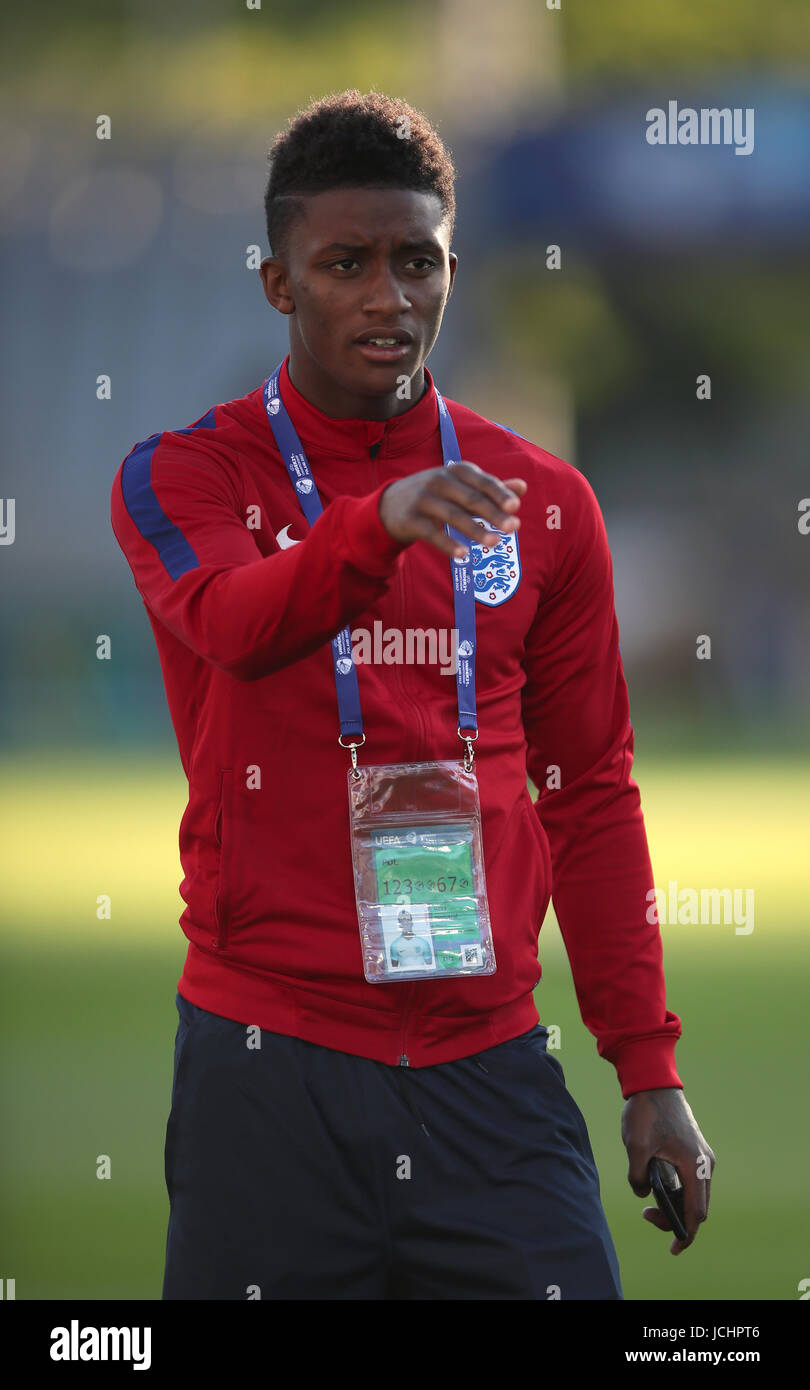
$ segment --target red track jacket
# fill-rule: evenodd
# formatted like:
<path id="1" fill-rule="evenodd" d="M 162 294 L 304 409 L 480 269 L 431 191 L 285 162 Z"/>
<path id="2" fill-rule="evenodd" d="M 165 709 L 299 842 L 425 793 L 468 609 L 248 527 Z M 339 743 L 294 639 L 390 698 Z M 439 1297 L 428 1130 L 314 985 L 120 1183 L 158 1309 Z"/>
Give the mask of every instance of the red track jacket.
<path id="1" fill-rule="evenodd" d="M 660 931 L 646 919 L 653 879 L 637 785 L 631 778 L 633 735 L 615 617 L 611 560 L 602 515 L 590 484 L 575 468 L 457 402 L 448 401 L 462 456 L 497 476 L 527 479 L 512 575 L 477 596 L 478 771 L 486 878 L 497 967 L 493 976 L 370 984 L 363 975 L 348 833 L 347 752 L 337 744 L 339 729 L 330 640 L 341 628 L 453 629 L 450 559 L 422 540 L 404 547 L 389 536 L 378 516 L 380 494 L 392 480 L 443 463 L 434 382 L 408 411 L 385 421 L 331 418 L 309 403 L 290 382 L 286 359 L 280 375 L 281 392 L 315 476 L 325 512 L 309 530 L 265 414 L 261 388 L 213 408 L 190 428 L 160 432 L 134 447 L 115 474 L 111 500 L 112 525 L 152 624 L 190 798 L 180 824 L 182 927 L 190 942 L 178 990 L 191 1002 L 224 1017 L 387 1063 L 420 1067 L 461 1058 L 516 1036 L 539 1021 L 532 993 L 540 977 L 538 935 L 552 892 L 584 1022 L 616 1069 L 623 1092 L 680 1085 L 673 1058 L 681 1020 L 666 1009 Z M 366 740 L 359 757 L 369 763 L 459 758 L 456 680 L 435 664 L 361 664 L 357 668 Z M 541 793 L 534 805 L 527 789 L 527 771 Z"/>

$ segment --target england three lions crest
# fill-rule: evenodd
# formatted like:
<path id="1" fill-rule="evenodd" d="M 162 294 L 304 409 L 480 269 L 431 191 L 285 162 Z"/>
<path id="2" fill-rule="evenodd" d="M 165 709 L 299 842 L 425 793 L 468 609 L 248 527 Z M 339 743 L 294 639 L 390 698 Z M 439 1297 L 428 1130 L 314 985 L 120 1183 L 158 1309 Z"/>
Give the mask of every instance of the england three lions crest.
<path id="1" fill-rule="evenodd" d="M 519 586 L 521 575 L 521 566 L 517 533 L 504 533 L 481 518 L 473 517 L 481 527 L 493 530 L 500 538 L 496 546 L 486 547 L 475 541 L 471 542 L 470 549 L 475 597 L 479 602 L 495 607 L 510 598 Z"/>

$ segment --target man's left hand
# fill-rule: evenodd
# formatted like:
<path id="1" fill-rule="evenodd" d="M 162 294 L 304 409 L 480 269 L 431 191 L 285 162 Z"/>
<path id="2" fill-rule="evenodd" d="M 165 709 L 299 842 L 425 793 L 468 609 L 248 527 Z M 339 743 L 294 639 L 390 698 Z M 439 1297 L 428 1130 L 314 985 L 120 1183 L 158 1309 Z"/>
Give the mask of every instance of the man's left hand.
<path id="1" fill-rule="evenodd" d="M 715 1156 L 702 1134 L 681 1088 L 661 1088 L 634 1093 L 627 1099 L 622 1114 L 622 1138 L 629 1156 L 628 1180 L 636 1196 L 643 1197 L 651 1192 L 647 1169 L 650 1158 L 657 1157 L 667 1160 L 678 1169 L 684 1191 L 684 1210 L 687 1239 L 682 1241 L 674 1237 L 669 1250 L 675 1256 L 694 1242 L 700 1223 L 708 1216 L 712 1172 L 715 1166 Z M 657 1206 L 643 1208 L 643 1217 L 661 1230 L 672 1230 L 668 1220 Z"/>

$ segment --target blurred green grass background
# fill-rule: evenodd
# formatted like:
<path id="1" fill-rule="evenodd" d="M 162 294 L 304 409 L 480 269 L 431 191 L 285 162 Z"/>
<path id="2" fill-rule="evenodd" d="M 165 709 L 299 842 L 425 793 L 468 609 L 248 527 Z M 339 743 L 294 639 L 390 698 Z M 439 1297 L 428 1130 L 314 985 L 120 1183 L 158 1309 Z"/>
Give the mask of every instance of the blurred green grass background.
<path id="1" fill-rule="evenodd" d="M 163 1143 L 171 1089 L 176 983 L 184 959 L 177 832 L 187 786 L 175 756 L 65 754 L 5 760 L 0 832 L 5 847 L 0 1065 L 5 1138 L 0 1161 L 2 1277 L 16 1279 L 17 1299 L 159 1299 L 168 1204 L 163 1177 Z M 683 1017 L 684 1033 L 675 1053 L 687 1098 L 717 1158 L 709 1218 L 692 1249 L 673 1259 L 667 1237 L 648 1226 L 626 1181 L 626 1156 L 620 1137 L 621 1096 L 613 1067 L 602 1060 L 579 1017 L 570 971 L 553 912 L 548 915 L 540 936 L 544 977 L 536 995 L 542 1021 L 559 1025 L 565 1080 L 586 1118 L 601 1178 L 603 1200 L 617 1247 L 626 1299 L 796 1299 L 798 1281 L 809 1274 L 805 1175 L 808 1129 L 804 1076 L 807 945 L 808 760 L 787 756 L 638 756 L 633 771 L 640 785 L 657 886 L 755 888 L 754 931 L 743 937 L 730 925 L 662 926 L 669 1006 Z M 97 894 L 112 899 L 111 920 L 96 919 Z M 110 1155 L 111 1181 L 96 1179 L 96 1158 Z"/>

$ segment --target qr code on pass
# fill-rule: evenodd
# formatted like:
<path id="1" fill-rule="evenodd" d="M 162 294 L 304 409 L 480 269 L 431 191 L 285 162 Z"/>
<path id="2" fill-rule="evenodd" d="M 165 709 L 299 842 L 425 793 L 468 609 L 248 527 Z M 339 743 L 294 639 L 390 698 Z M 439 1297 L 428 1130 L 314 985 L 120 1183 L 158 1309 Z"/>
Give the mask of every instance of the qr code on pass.
<path id="1" fill-rule="evenodd" d="M 480 945 L 477 944 L 473 945 L 464 945 L 462 948 L 462 965 L 469 968 L 481 966 L 482 962 Z"/>

